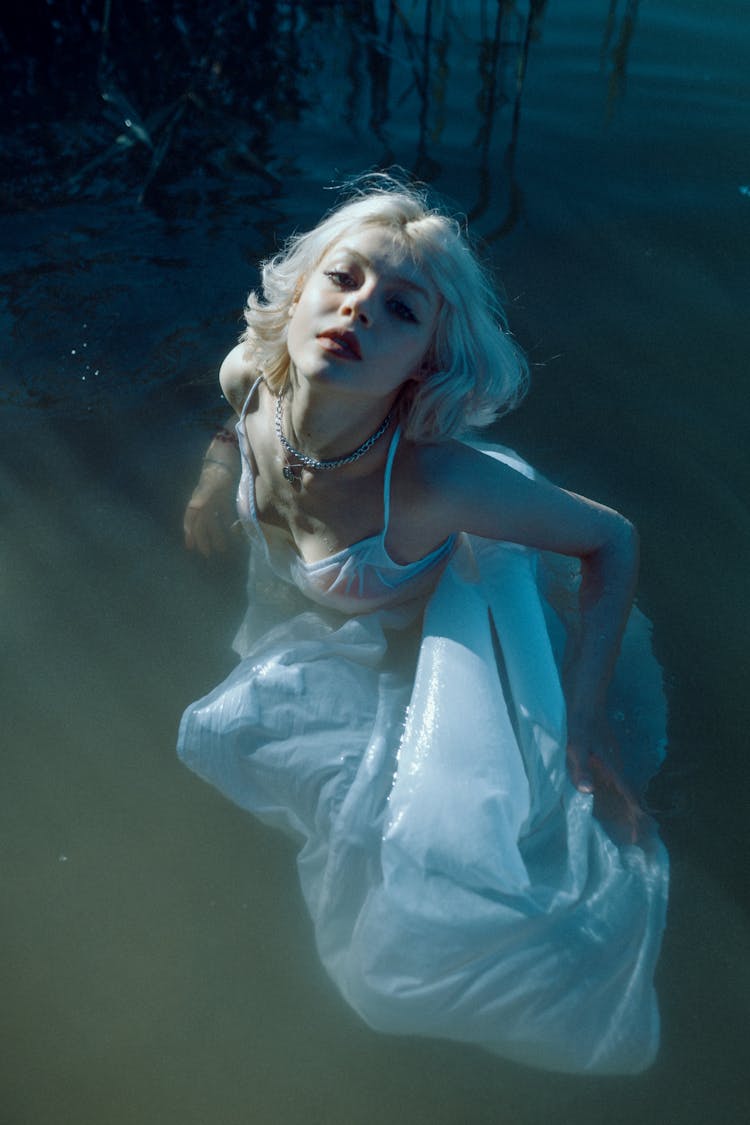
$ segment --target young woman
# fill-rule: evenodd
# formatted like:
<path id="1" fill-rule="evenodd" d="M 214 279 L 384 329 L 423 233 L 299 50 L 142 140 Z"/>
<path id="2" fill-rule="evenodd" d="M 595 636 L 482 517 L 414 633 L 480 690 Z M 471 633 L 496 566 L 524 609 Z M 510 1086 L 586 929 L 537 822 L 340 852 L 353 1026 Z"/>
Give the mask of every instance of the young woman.
<path id="1" fill-rule="evenodd" d="M 630 522 L 613 510 L 548 484 L 506 449 L 476 447 L 464 435 L 516 404 L 525 390 L 526 364 L 509 335 L 494 293 L 455 221 L 428 206 L 422 194 L 380 177 L 263 267 L 263 297 L 249 297 L 245 337 L 221 365 L 221 388 L 239 416 L 239 516 L 251 539 L 250 606 L 236 643 L 242 660 L 227 681 L 185 712 L 178 749 L 185 763 L 240 805 L 301 837 L 299 871 L 323 963 L 348 1001 L 375 1028 L 469 1040 L 519 1061 L 555 1069 L 606 1072 L 639 1070 L 651 1061 L 659 1038 L 652 980 L 666 908 L 667 856 L 632 792 L 644 785 L 663 744 L 663 700 L 643 621 L 631 608 L 637 573 L 637 535 Z M 185 518 L 186 542 L 207 552 L 219 544 L 236 451 L 226 430 L 212 444 Z M 610 715 L 629 708 L 637 718 L 614 735 Z M 628 622 L 626 652 L 611 680 Z"/>

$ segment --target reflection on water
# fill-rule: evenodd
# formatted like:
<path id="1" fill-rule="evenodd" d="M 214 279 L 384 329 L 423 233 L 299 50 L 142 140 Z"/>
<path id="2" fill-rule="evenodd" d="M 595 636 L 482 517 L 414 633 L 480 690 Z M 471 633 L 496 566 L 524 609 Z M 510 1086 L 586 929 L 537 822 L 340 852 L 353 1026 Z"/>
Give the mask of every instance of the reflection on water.
<path id="1" fill-rule="evenodd" d="M 297 216 L 289 177 L 303 173 L 320 189 L 333 178 L 374 166 L 401 165 L 449 193 L 488 245 L 509 235 L 524 216 L 524 195 L 517 159 L 525 87 L 533 51 L 543 47 L 547 1 L 460 4 L 423 0 L 407 5 L 385 0 L 354 5 L 301 3 L 222 6 L 212 17 L 176 5 L 169 21 L 158 6 L 133 7 L 107 1 L 101 20 L 87 4 L 56 29 L 54 43 L 39 35 L 37 67 L 15 54 L 6 59 L 18 78 L 8 96 L 18 127 L 4 144 L 17 161 L 5 191 L 12 208 L 87 202 L 86 211 L 42 210 L 35 218 L 31 246 L 26 225 L 5 221 L 7 304 L 15 336 L 13 379 L 0 379 L 2 402 L 72 413 L 109 410 L 110 397 L 184 379 L 184 358 L 200 339 L 224 340 L 255 261 L 293 224 L 315 218 L 328 201 L 320 192 L 304 216 Z M 601 71 L 610 73 L 598 94 L 608 114 L 623 82 L 636 5 L 612 0 L 592 42 Z M 246 229 L 240 255 L 233 239 L 230 265 L 242 282 L 226 273 L 221 289 L 185 291 L 189 263 L 211 256 L 211 245 L 234 225 Z M 81 105 L 78 88 L 65 83 L 62 109 L 84 113 L 84 127 L 66 118 L 40 126 L 37 110 L 50 114 L 51 85 L 78 51 L 98 100 Z M 64 332 L 51 369 L 37 359 L 50 317 L 59 318 Z M 249 32 L 253 45 L 245 67 L 231 46 Z M 10 40 L 29 50 L 21 12 Z M 141 43 L 158 65 L 144 69 L 132 41 Z M 195 313 L 187 326 L 180 311 L 184 299 Z M 323 134 L 330 154 L 321 162 L 318 138 Z M 171 300 L 162 281 L 169 274 Z"/>
<path id="2" fill-rule="evenodd" d="M 748 498 L 745 292 L 737 265 L 749 259 L 746 135 L 748 33 L 740 4 L 574 0 L 569 4 L 374 0 L 368 3 L 70 4 L 52 0 L 41 23 L 32 4 L 3 17 L 6 176 L 3 183 L 0 369 L 0 602 L 3 624 L 2 951 L 5 1042 L 0 1067 L 0 1118 L 9 1122 L 144 1123 L 408 1123 L 695 1122 L 747 1119 L 744 1044 L 750 1001 L 745 799 L 748 780 L 746 658 Z M 243 296 L 277 237 L 315 220 L 330 201 L 325 185 L 368 166 L 393 162 L 419 173 L 469 215 L 504 278 L 512 323 L 533 358 L 535 392 L 497 434 L 560 481 L 623 507 L 641 526 L 645 564 L 640 592 L 670 684 L 672 760 L 655 799 L 672 813 L 663 822 L 676 870 L 670 922 L 660 976 L 665 1045 L 654 1070 L 635 1082 L 596 1083 L 529 1074 L 461 1047 L 374 1036 L 345 1013 L 318 970 L 286 845 L 192 780 L 174 761 L 174 733 L 182 706 L 220 678 L 242 599 L 242 556 L 204 565 L 181 550 L 180 513 L 205 436 L 224 413 L 214 368 L 237 333 Z"/>
<path id="3" fill-rule="evenodd" d="M 460 121 L 475 157 L 480 196 L 469 212 L 478 217 L 491 205 L 493 134 L 505 128 L 504 178 L 509 182 L 507 214 L 490 237 L 500 237 L 519 220 L 518 187 L 512 175 L 529 54 L 543 33 L 547 0 L 485 0 L 467 5 L 447 0 L 364 0 L 356 5 L 340 0 L 215 5 L 209 11 L 176 3 L 171 8 L 147 0 L 138 6 L 106 0 L 101 11 L 88 4 L 55 20 L 53 0 L 48 18 L 40 21 L 34 8 L 18 10 L 5 31 L 5 86 L 9 105 L 22 130 L 26 156 L 22 182 L 9 183 L 6 190 L 21 204 L 30 197 L 109 196 L 121 176 L 133 185 L 137 201 L 169 210 L 211 201 L 212 189 L 241 175 L 257 177 L 256 191 L 282 192 L 286 155 L 273 146 L 273 131 L 279 121 L 300 123 L 308 114 L 327 112 L 357 139 L 365 126 L 381 146 L 376 163 L 386 167 L 396 158 L 394 136 L 406 120 L 415 147 L 405 163 L 415 175 L 430 182 L 440 174 L 440 141 Z M 600 43 L 601 66 L 610 74 L 606 101 L 610 115 L 623 85 L 639 0 L 610 1 Z M 60 81 L 75 65 L 87 82 Z M 65 119 L 65 110 L 85 114 L 85 127 Z M 41 136 L 37 114 L 42 105 L 47 127 Z M 153 59 L 154 66 L 142 66 L 143 54 Z M 160 189 L 171 188 L 171 200 L 166 202 Z"/>
<path id="4" fill-rule="evenodd" d="M 626 75 L 628 55 L 635 29 L 640 0 L 625 0 L 623 13 L 618 23 L 620 0 L 610 0 L 609 12 L 603 37 L 601 54 L 602 65 L 606 67 L 609 59 L 610 67 L 610 77 L 607 102 L 608 117 L 611 118 L 617 101 L 622 95 Z"/>

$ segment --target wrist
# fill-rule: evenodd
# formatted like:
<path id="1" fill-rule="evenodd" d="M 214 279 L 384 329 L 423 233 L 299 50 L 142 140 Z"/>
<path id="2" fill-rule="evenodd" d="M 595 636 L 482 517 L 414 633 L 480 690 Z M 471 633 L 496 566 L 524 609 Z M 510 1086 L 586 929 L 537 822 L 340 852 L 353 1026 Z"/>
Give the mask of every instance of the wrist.
<path id="1" fill-rule="evenodd" d="M 598 728 L 606 711 L 604 698 L 601 693 L 595 690 L 584 691 L 573 689 L 566 685 L 565 694 L 568 731 L 591 732 Z"/>

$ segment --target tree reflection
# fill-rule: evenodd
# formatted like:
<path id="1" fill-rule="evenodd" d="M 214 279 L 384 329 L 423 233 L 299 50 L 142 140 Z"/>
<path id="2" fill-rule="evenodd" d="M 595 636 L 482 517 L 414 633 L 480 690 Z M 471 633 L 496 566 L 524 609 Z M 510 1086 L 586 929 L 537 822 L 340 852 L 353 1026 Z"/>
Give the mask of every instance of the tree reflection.
<path id="1" fill-rule="evenodd" d="M 359 167 L 399 163 L 428 183 L 439 179 L 443 166 L 465 165 L 475 193 L 468 217 L 489 227 L 487 239 L 507 236 L 523 213 L 523 193 L 515 169 L 529 60 L 541 36 L 548 0 L 220 0 L 204 7 L 187 0 L 38 0 L 29 0 L 2 16 L 0 85 L 5 87 L 8 123 L 19 130 L 6 138 L 6 149 L 24 151 L 24 172 L 15 188 L 22 193 L 105 194 L 129 186 L 143 205 L 158 206 L 161 191 L 196 199 L 240 178 L 255 180 L 257 192 L 279 194 L 295 156 L 294 140 L 278 141 L 279 130 L 294 125 L 352 137 L 351 152 Z M 610 116 L 623 88 L 639 1 L 602 0 L 601 64 L 610 71 L 605 112 Z M 323 150 L 320 165 L 333 159 Z"/>
<path id="2" fill-rule="evenodd" d="M 629 51 L 635 30 L 639 4 L 639 0 L 625 0 L 624 13 L 618 23 L 618 12 L 621 0 L 610 0 L 608 14 L 601 48 L 600 61 L 602 69 L 606 69 L 609 60 L 611 62 L 607 98 L 607 118 L 611 119 L 617 102 L 622 95 L 625 83 Z"/>

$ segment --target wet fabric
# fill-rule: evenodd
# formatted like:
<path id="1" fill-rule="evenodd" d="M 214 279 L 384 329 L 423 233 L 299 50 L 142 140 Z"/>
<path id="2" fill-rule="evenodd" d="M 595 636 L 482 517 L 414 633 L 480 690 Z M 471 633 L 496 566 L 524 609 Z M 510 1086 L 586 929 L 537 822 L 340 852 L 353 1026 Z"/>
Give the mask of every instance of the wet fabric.
<path id="1" fill-rule="evenodd" d="M 186 764 L 240 806 L 300 839 L 298 870 L 322 962 L 347 1001 L 375 1029 L 469 1041 L 525 1064 L 571 1072 L 622 1073 L 640 1071 L 655 1057 L 660 1024 L 652 980 L 667 909 L 668 858 L 654 830 L 646 847 L 618 843 L 592 813 L 592 798 L 571 785 L 565 763 L 565 706 L 559 675 L 566 639 L 575 625 L 575 569 L 567 560 L 551 559 L 517 546 L 462 536 L 430 593 L 404 602 L 401 589 L 394 605 L 350 617 L 310 602 L 293 583 L 282 581 L 258 548 L 251 553 L 249 610 L 235 641 L 241 660 L 226 681 L 186 710 L 179 732 L 179 753 Z M 639 788 L 657 767 L 665 746 L 665 703 L 645 617 L 633 610 L 609 700 L 630 781 Z M 512 454 L 493 452 L 525 471 Z"/>

